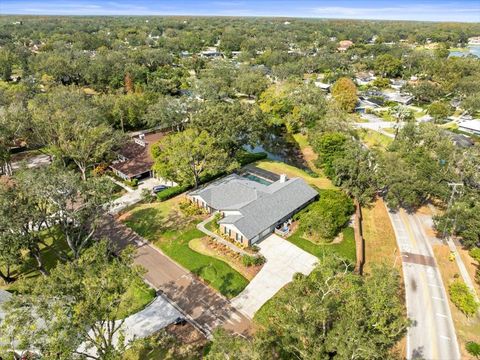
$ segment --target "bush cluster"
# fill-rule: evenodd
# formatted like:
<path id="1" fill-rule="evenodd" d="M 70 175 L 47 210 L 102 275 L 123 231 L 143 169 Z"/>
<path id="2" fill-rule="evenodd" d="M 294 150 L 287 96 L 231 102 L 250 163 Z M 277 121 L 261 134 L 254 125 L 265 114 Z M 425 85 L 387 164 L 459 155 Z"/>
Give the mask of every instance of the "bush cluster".
<path id="1" fill-rule="evenodd" d="M 242 261 L 243 265 L 247 267 L 261 265 L 265 263 L 266 259 L 262 256 L 257 256 L 243 255 L 242 257 Z"/>
<path id="2" fill-rule="evenodd" d="M 191 187 L 189 186 L 174 186 L 169 188 L 158 193 L 157 194 L 157 199 L 160 201 L 164 201 L 176 196 L 186 191 Z"/>
<path id="3" fill-rule="evenodd" d="M 450 297 L 452 301 L 457 307 L 461 311 L 468 316 L 474 315 L 479 307 L 479 303 L 476 302 L 474 297 L 467 285 L 459 280 L 455 280 L 449 287 L 449 291 Z"/>

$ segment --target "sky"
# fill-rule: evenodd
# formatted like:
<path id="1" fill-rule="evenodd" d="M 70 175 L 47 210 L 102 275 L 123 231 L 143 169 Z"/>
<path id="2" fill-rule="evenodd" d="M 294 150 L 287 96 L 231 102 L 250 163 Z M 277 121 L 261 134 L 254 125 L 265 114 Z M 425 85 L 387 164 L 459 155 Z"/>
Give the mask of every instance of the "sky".
<path id="1" fill-rule="evenodd" d="M 399 0 L 395 1 L 375 0 L 371 1 L 359 0 L 344 1 L 340 0 L 203 0 L 82 0 L 75 1 L 66 0 L 0 0 L 0 14 L 64 15 L 188 15 L 249 16 L 303 17 L 316 18 L 374 19 L 397 20 L 451 21 L 466 22 L 480 22 L 480 0 L 465 0 L 461 1 L 443 0 Z"/>

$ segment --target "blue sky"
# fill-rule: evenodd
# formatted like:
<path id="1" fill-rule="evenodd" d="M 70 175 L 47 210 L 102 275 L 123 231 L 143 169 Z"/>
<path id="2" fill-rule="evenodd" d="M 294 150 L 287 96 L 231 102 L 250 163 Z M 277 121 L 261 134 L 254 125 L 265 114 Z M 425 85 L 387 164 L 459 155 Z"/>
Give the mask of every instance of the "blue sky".
<path id="1" fill-rule="evenodd" d="M 412 20 L 480 22 L 480 0 L 465 0 L 461 1 L 439 0 L 411 0 L 391 1 L 379 0 L 369 1 L 359 0 L 355 1 L 329 0 L 325 1 L 301 0 L 165 0 L 103 0 L 80 0 L 76 1 L 64 0 L 0 0 L 0 14 L 32 14 L 77 15 L 210 15 L 233 16 L 269 16 L 292 17 L 342 18 L 357 19 L 389 19 Z"/>

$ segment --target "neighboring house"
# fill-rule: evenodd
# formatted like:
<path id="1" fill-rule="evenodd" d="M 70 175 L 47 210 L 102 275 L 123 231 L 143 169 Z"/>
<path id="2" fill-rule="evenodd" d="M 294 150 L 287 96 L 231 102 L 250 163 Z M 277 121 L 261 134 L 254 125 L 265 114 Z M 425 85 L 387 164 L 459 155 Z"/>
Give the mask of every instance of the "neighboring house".
<path id="1" fill-rule="evenodd" d="M 376 78 L 373 73 L 374 72 L 360 72 L 362 73 L 358 73 L 355 77 L 355 81 L 359 86 L 366 85 L 367 85 L 374 81 Z"/>
<path id="2" fill-rule="evenodd" d="M 125 180 L 142 179 L 148 178 L 153 176 L 153 172 L 152 168 L 154 161 L 151 155 L 151 149 L 152 145 L 159 141 L 166 133 L 161 132 L 153 132 L 149 133 L 143 133 L 134 137 L 129 141 L 117 152 L 119 158 L 111 164 L 110 167 L 115 174 Z"/>
<path id="3" fill-rule="evenodd" d="M 456 134 L 451 132 L 447 132 L 451 139 L 453 144 L 457 147 L 462 149 L 471 147 L 475 144 L 473 140 L 467 136 L 462 134 Z"/>
<path id="4" fill-rule="evenodd" d="M 314 85 L 324 91 L 329 92 L 331 87 L 331 84 L 324 83 L 320 81 L 316 81 L 315 80 Z"/>
<path id="5" fill-rule="evenodd" d="M 209 47 L 205 50 L 200 52 L 200 56 L 206 58 L 218 58 L 223 57 L 223 53 L 219 51 L 218 51 L 216 47 Z"/>
<path id="6" fill-rule="evenodd" d="M 376 103 L 360 97 L 356 107 L 355 110 L 356 112 L 361 113 L 367 113 L 368 111 L 372 111 L 380 106 Z"/>
<path id="7" fill-rule="evenodd" d="M 407 82 L 407 81 L 400 79 L 390 79 L 390 86 L 395 89 L 398 90 L 399 90 L 408 83 Z"/>
<path id="8" fill-rule="evenodd" d="M 403 94 L 399 92 L 394 92 L 388 93 L 390 92 L 385 92 L 384 94 L 385 98 L 389 101 L 395 102 L 399 104 L 405 105 L 409 105 L 413 101 L 413 97 L 407 94 Z"/>
<path id="9" fill-rule="evenodd" d="M 191 192 L 187 195 L 190 200 L 199 206 L 206 209 L 211 213 L 218 211 L 224 216 L 219 222 L 221 233 L 247 246 L 251 245 L 267 236 L 289 221 L 293 215 L 318 197 L 318 192 L 313 189 L 301 178 L 287 179 L 286 175 L 281 175 L 278 181 L 273 182 L 251 175 L 242 176 L 233 174 L 212 183 L 203 188 Z"/>
<path id="10" fill-rule="evenodd" d="M 480 120 L 478 119 L 472 119 L 474 120 L 469 120 L 463 121 L 459 123 L 459 130 L 467 132 L 472 134 L 479 135 L 480 135 Z"/>

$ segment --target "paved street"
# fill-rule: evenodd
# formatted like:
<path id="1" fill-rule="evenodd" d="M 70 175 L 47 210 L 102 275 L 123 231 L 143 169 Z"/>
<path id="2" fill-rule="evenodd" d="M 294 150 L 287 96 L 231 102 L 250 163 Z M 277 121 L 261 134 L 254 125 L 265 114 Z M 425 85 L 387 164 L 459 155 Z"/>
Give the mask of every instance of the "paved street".
<path id="1" fill-rule="evenodd" d="M 186 315 L 203 329 L 208 332 L 219 326 L 242 335 L 248 334 L 251 329 L 251 321 L 235 309 L 228 300 L 203 283 L 194 275 L 173 261 L 156 248 L 150 245 L 137 234 L 109 216 L 100 228 L 101 232 L 97 232 L 97 237 L 109 237 L 120 249 L 128 245 L 133 245 L 137 250 L 135 258 L 135 263 L 142 266 L 146 269 L 145 279 L 156 289 L 162 291 L 168 299 L 172 301 Z"/>
<path id="2" fill-rule="evenodd" d="M 395 213 L 389 212 L 401 253 L 406 295 L 408 317 L 414 322 L 408 331 L 407 340 L 407 359 L 460 359 L 460 355 L 454 327 L 443 282 L 434 257 L 430 242 L 419 219 L 416 215 L 407 214 L 403 209 Z"/>
<path id="3" fill-rule="evenodd" d="M 289 242 L 274 234 L 273 234 L 258 244 L 260 248 L 260 252 L 267 260 L 263 267 L 242 293 L 232 300 L 232 305 L 250 318 L 253 318 L 255 312 L 289 282 L 291 282 L 294 274 L 299 272 L 308 275 L 313 269 L 318 260 L 316 257 L 306 252 Z"/>

